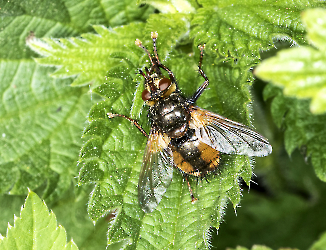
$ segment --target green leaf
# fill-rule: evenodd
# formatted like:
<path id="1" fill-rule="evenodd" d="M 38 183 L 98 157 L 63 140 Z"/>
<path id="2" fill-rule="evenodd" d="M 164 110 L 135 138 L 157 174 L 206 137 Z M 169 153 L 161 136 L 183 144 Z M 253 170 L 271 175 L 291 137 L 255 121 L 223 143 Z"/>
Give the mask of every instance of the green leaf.
<path id="1" fill-rule="evenodd" d="M 131 39 L 140 34 L 143 24 L 134 24 L 124 28 L 120 27 L 110 31 L 102 26 L 93 26 L 99 35 L 89 34 L 83 34 L 81 38 L 59 39 L 60 40 L 48 39 L 43 39 L 46 43 L 37 39 L 32 39 L 28 41 L 29 46 L 38 53 L 47 57 L 36 59 L 41 64 L 53 66 L 61 66 L 52 76 L 58 78 L 77 76 L 72 85 L 74 86 L 90 84 L 97 86 L 101 84 L 107 80 L 106 75 L 107 70 L 111 71 L 124 65 L 125 68 L 131 67 L 135 67 L 134 65 L 138 60 L 138 54 L 132 55 L 129 49 L 129 45 L 125 45 L 125 41 Z"/>
<path id="2" fill-rule="evenodd" d="M 66 79 L 55 80 L 47 75 L 53 73 L 53 68 L 44 68 L 34 63 L 30 56 L 37 56 L 26 45 L 26 38 L 30 39 L 35 36 L 42 37 L 60 37 L 76 35 L 83 31 L 87 31 L 93 29 L 89 25 L 83 26 L 82 22 L 88 15 L 75 19 L 72 14 L 77 6 L 70 6 L 68 1 L 46 1 L 30 0 L 17 2 L 2 1 L 0 5 L 2 16 L 0 38 L 1 50 L 0 54 L 1 82 L 0 91 L 1 95 L 0 108 L 1 123 L 0 134 L 0 170 L 1 168 L 0 192 L 4 193 L 9 191 L 13 194 L 25 194 L 28 186 L 34 190 L 38 187 L 44 198 L 50 201 L 60 197 L 71 185 L 72 179 L 77 172 L 76 163 L 78 152 L 82 142 L 80 138 L 86 115 L 91 105 L 89 95 L 84 92 L 87 90 L 68 87 L 71 81 Z M 82 9 L 84 14 L 89 11 L 95 13 L 93 8 Z M 79 23 L 74 23 L 73 19 Z"/>
<path id="3" fill-rule="evenodd" d="M 171 51 L 172 51 L 176 44 L 184 43 L 184 40 L 186 40 L 189 32 L 189 28 L 192 16 L 188 14 L 177 13 L 175 14 L 165 14 L 151 15 L 147 21 L 145 28 L 145 34 L 149 34 L 151 32 L 159 30 L 159 36 L 157 41 L 157 45 L 159 52 L 160 57 L 164 59 L 166 57 L 170 56 Z M 146 45 L 151 48 L 152 46 L 152 41 L 150 40 Z M 167 37 L 168 39 L 162 41 L 161 37 Z"/>
<path id="4" fill-rule="evenodd" d="M 320 250 L 325 249 L 326 243 L 326 232 L 322 234 L 318 240 L 319 241 L 317 241 L 308 249 L 311 250 Z"/>
<path id="5" fill-rule="evenodd" d="M 255 175 L 258 176 L 252 180 L 256 183 L 250 187 L 250 193 L 247 187 L 243 186 L 243 196 L 241 200 L 241 206 L 237 210 L 237 215 L 233 214 L 233 206 L 228 206 L 223 220 L 227 223 L 222 223 L 218 233 L 213 233 L 212 244 L 220 249 L 234 248 L 237 246 L 242 246 L 250 249 L 255 244 L 264 245 L 274 249 L 284 249 L 285 246 L 289 248 L 300 249 L 309 249 L 313 242 L 318 240 L 321 235 L 325 232 L 326 217 L 323 216 L 326 204 L 326 201 L 323 196 L 326 190 L 326 184 L 318 179 L 309 161 L 305 161 L 305 156 L 298 150 L 292 153 L 291 158 L 288 157 L 285 151 L 273 144 L 273 150 L 277 150 L 278 157 L 270 159 L 275 161 L 271 167 L 261 166 L 261 168 L 255 168 Z M 267 158 L 257 158 L 257 160 L 267 160 Z M 276 155 L 274 151 L 272 155 Z"/>
<path id="6" fill-rule="evenodd" d="M 326 19 L 325 14 L 326 10 L 317 8 L 315 9 L 309 9 L 303 12 L 302 15 L 302 20 L 307 30 L 307 35 L 309 42 L 321 50 L 324 51 L 326 50 L 325 42 L 324 42 L 326 38 Z"/>
<path id="7" fill-rule="evenodd" d="M 195 9 L 193 5 L 192 1 L 182 0 L 173 1 L 155 0 L 142 0 L 138 2 L 145 3 L 151 5 L 157 9 L 162 13 L 169 13 L 173 14 L 180 13 L 187 13 L 187 14 L 196 12 L 195 11 Z"/>
<path id="8" fill-rule="evenodd" d="M 251 250 L 272 250 L 272 249 L 266 246 L 259 245 L 255 245 L 253 246 L 252 246 Z M 249 250 L 248 248 L 240 246 L 235 247 L 237 248 L 227 248 L 230 250 Z M 286 248 L 289 250 L 290 250 L 290 248 Z"/>
<path id="9" fill-rule="evenodd" d="M 293 2 L 285 0 L 278 1 L 274 1 L 270 3 L 252 0 L 238 1 L 221 1 L 203 0 L 199 2 L 204 7 L 199 9 L 192 22 L 195 27 L 191 31 L 190 36 L 195 39 L 195 44 L 206 43 L 209 53 L 217 53 L 222 56 L 221 60 L 225 60 L 225 58 L 230 56 L 239 59 L 242 65 L 251 65 L 259 62 L 261 50 L 266 50 L 273 46 L 273 37 L 276 33 L 291 36 L 298 44 L 304 44 L 305 42 L 303 38 L 304 28 L 300 20 L 300 12 L 308 7 L 326 6 L 324 2 L 316 1 L 307 1 Z"/>
<path id="10" fill-rule="evenodd" d="M 272 114 L 274 119 L 279 126 L 283 125 L 285 129 L 284 140 L 286 149 L 289 155 L 298 147 L 302 147 L 306 148 L 306 155 L 311 157 L 311 161 L 317 175 L 321 180 L 326 181 L 326 146 L 326 129 L 324 125 L 326 121 L 326 114 L 315 116 L 309 110 L 309 102 L 306 100 L 299 100 L 283 96 L 282 91 L 278 88 L 268 84 L 265 90 L 266 96 L 270 97 L 274 94 L 274 98 L 272 102 Z"/>
<path id="11" fill-rule="evenodd" d="M 45 68 L 37 65 L 31 61 L 0 61 L 2 83 L 0 90 L 2 99 L 0 105 L 1 126 L 0 133 L 0 163 L 2 172 L 0 190 L 4 192 L 11 190 L 11 194 L 25 194 L 27 186 L 34 189 L 41 185 L 46 178 L 55 185 L 59 184 L 57 192 L 61 192 L 69 187 L 73 176 L 76 172 L 75 162 L 81 142 L 80 136 L 86 113 L 90 105 L 90 96 L 84 93 L 82 89 L 68 87 L 69 80 L 55 80 L 46 75 L 52 72 L 52 68 Z"/>
<path id="12" fill-rule="evenodd" d="M 107 0 L 100 3 L 104 10 L 107 19 L 111 27 L 130 23 L 134 21 L 145 21 L 150 14 L 154 12 L 154 8 L 148 5 L 144 5 L 136 6 L 138 0 L 123 0 L 119 1 L 111 0 Z"/>
<path id="13" fill-rule="evenodd" d="M 43 37 L 56 37 L 75 36 L 82 32 L 90 31 L 92 28 L 89 24 L 108 24 L 100 15 L 104 17 L 104 13 L 100 14 L 96 9 L 99 10 L 100 5 L 94 6 L 98 3 L 91 0 L 83 1 L 83 7 L 74 0 L 58 1 L 51 1 L 29 0 L 27 1 L 16 1 L 12 2 L 4 1 L 0 2 L 1 13 L 0 34 L 0 47 L 2 48 L 0 52 L 0 58 L 15 59 L 29 58 L 37 55 L 28 48 L 26 48 L 25 39 L 32 36 Z M 88 19 L 92 17 L 94 19 Z"/>
<path id="14" fill-rule="evenodd" d="M 61 226 L 57 226 L 56 218 L 53 212 L 49 212 L 46 206 L 36 194 L 30 191 L 20 214 L 20 217 L 15 217 L 14 226 L 12 227 L 9 225 L 6 237 L 0 240 L 0 249 L 9 249 L 11 250 L 18 249 L 78 249 L 74 242 L 72 240 L 67 244 L 66 234 L 65 229 Z"/>
<path id="15" fill-rule="evenodd" d="M 255 70 L 255 75 L 266 81 L 270 81 L 279 86 L 283 87 L 284 95 L 293 96 L 300 98 L 312 98 L 310 109 L 312 113 L 319 114 L 326 112 L 326 73 L 326 51 L 324 46 L 322 45 L 320 50 L 305 46 L 281 51 L 276 56 L 262 62 Z M 326 30 L 326 25 L 322 23 L 326 23 L 326 10 L 314 9 L 316 10 L 308 10 L 303 14 L 304 20 L 307 24 L 309 41 L 319 46 L 317 31 L 322 37 Z M 313 40 L 316 39 L 316 44 Z M 323 39 L 321 36 L 319 39 Z M 309 17 L 314 16 L 314 18 Z"/>
<path id="16" fill-rule="evenodd" d="M 270 81 L 279 86 L 284 87 L 284 95 L 294 96 L 301 98 L 313 98 L 310 109 L 314 113 L 323 113 L 326 109 L 326 104 L 324 96 L 324 92 L 326 91 L 326 77 L 325 73 L 326 65 L 326 54 L 309 47 L 302 47 L 293 49 L 285 50 L 278 53 L 276 57 L 271 58 L 264 61 L 255 69 L 255 75 L 260 78 L 266 81 Z"/>
<path id="17" fill-rule="evenodd" d="M 59 202 L 53 202 L 47 203 L 56 216 L 58 223 L 64 227 L 67 233 L 67 239 L 73 239 L 80 249 L 85 249 L 89 250 L 94 249 L 105 249 L 107 242 L 106 237 L 108 226 L 109 218 L 102 218 L 94 225 L 90 219 L 85 205 L 89 198 L 89 193 L 91 190 L 89 186 L 78 187 L 75 185 L 71 185 L 68 191 L 60 195 L 60 199 Z M 12 225 L 14 224 L 14 215 L 20 214 L 22 203 L 23 205 L 27 196 L 9 195 L 2 195 L 0 198 L 1 209 L 0 220 L 0 239 L 2 235 L 6 235 L 8 223 Z"/>

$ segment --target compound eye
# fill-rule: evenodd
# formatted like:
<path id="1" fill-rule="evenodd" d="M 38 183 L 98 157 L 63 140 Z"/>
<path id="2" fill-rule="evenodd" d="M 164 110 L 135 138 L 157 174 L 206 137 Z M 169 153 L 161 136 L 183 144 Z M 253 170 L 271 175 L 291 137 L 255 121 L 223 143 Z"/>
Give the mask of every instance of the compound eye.
<path id="1" fill-rule="evenodd" d="M 162 78 L 159 83 L 159 87 L 160 91 L 164 91 L 164 90 L 168 89 L 171 84 L 171 80 L 167 78 Z"/>
<path id="2" fill-rule="evenodd" d="M 151 97 L 151 93 L 146 89 L 142 92 L 142 98 L 144 101 L 148 101 Z"/>

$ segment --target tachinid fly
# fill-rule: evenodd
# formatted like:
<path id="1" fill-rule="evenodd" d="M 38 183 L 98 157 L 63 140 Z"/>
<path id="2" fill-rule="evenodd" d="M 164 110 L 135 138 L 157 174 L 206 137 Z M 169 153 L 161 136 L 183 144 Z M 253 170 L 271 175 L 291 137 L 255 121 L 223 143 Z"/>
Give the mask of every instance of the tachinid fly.
<path id="1" fill-rule="evenodd" d="M 151 125 L 149 136 L 136 121 L 123 115 L 108 113 L 109 118 L 120 116 L 129 120 L 148 138 L 138 184 L 138 197 L 141 208 L 146 212 L 152 212 L 158 205 L 171 182 L 173 173 L 173 167 L 178 168 L 183 174 L 188 184 L 192 202 L 196 201 L 187 178 L 188 175 L 202 177 L 219 167 L 221 153 L 228 154 L 235 154 L 251 156 L 266 156 L 272 152 L 272 148 L 266 138 L 242 124 L 228 119 L 204 109 L 198 107 L 194 104 L 208 86 L 209 81 L 202 68 L 203 51 L 204 47 L 200 46 L 201 53 L 198 67 L 200 75 L 204 78 L 204 82 L 190 98 L 184 98 L 179 89 L 174 74 L 159 61 L 156 45 L 157 33 L 151 33 L 154 55 L 153 57 L 137 38 L 135 43 L 147 53 L 151 63 L 151 68 L 145 67 L 145 71 L 138 70 L 145 80 L 142 98 L 149 107 L 148 115 Z M 162 72 L 166 70 L 168 77 L 164 76 Z"/>

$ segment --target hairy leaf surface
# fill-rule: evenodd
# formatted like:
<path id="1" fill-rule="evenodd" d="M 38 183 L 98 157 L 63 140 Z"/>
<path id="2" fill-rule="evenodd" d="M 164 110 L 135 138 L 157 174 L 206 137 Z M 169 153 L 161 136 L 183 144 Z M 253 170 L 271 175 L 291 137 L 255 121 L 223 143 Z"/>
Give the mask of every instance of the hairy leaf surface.
<path id="1" fill-rule="evenodd" d="M 0 106 L 1 124 L 0 135 L 0 161 L 2 174 L 1 191 L 5 192 L 11 190 L 11 194 L 25 194 L 27 186 L 34 189 L 42 185 L 44 180 L 48 180 L 48 188 L 60 180 L 62 191 L 70 186 L 70 179 L 76 171 L 75 162 L 77 153 L 81 143 L 80 135 L 90 100 L 88 94 L 83 93 L 82 89 L 73 89 L 68 86 L 69 80 L 55 80 L 46 75 L 53 69 L 42 67 L 31 61 L 20 62 L 16 61 L 2 61 L 0 65 L 2 82 L 0 91 L 2 98 Z"/>
<path id="2" fill-rule="evenodd" d="M 21 210 L 20 217 L 15 217 L 14 225 L 13 227 L 9 225 L 6 238 L 0 239 L 0 249 L 9 249 L 13 250 L 18 249 L 66 249 L 77 250 L 77 247 L 73 241 L 67 242 L 66 231 L 61 225 L 57 226 L 56 218 L 53 212 L 49 212 L 47 207 L 36 194 L 30 191 L 23 208 Z"/>
<path id="3" fill-rule="evenodd" d="M 296 43 L 305 44 L 304 35 L 304 29 L 303 25 L 300 21 L 300 14 L 308 5 L 311 7 L 325 6 L 325 3 L 320 1 L 289 1 L 285 0 L 268 2 L 251 0 L 239 1 L 220 1 L 204 0 L 199 2 L 204 7 L 199 9 L 197 14 L 192 21 L 192 25 L 195 25 L 190 34 L 195 40 L 195 44 L 206 43 L 209 53 L 216 51 L 223 58 L 229 57 L 241 59 L 241 64 L 248 65 L 258 63 L 260 58 L 259 54 L 260 50 L 266 50 L 273 46 L 273 36 L 277 34 L 284 34 L 293 38 Z"/>
<path id="4" fill-rule="evenodd" d="M 305 100 L 299 100 L 283 96 L 281 89 L 270 84 L 265 88 L 264 95 L 266 99 L 272 97 L 274 97 L 272 102 L 271 111 L 276 124 L 285 128 L 284 140 L 286 151 L 290 154 L 298 147 L 303 149 L 306 155 L 311 157 L 311 161 L 317 175 L 321 180 L 326 181 L 326 146 L 326 130 L 325 126 L 326 118 L 326 114 L 315 116 L 309 110 L 309 102 Z"/>
<path id="5" fill-rule="evenodd" d="M 265 61 L 256 68 L 255 74 L 262 79 L 266 81 L 270 81 L 279 86 L 283 87 L 285 95 L 298 97 L 299 98 L 312 98 L 310 108 L 313 113 L 320 114 L 326 112 L 326 46 L 320 41 L 326 39 L 326 10 L 318 9 L 311 9 L 303 13 L 303 20 L 307 27 L 308 37 L 311 43 L 319 48 L 319 50 L 311 47 L 305 46 L 285 50 L 278 53 L 276 57 L 273 57 Z"/>

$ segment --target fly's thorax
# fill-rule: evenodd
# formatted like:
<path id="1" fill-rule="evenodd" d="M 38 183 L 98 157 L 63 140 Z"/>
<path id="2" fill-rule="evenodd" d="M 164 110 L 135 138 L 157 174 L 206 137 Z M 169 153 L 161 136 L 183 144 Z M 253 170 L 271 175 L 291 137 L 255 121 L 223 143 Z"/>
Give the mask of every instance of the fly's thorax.
<path id="1" fill-rule="evenodd" d="M 186 103 L 186 99 L 176 92 L 165 98 L 159 99 L 152 107 L 151 105 L 149 110 L 152 121 L 157 127 L 161 129 L 161 131 L 167 134 L 172 138 L 176 138 L 180 137 L 184 135 L 188 128 L 188 124 L 190 117 Z"/>

